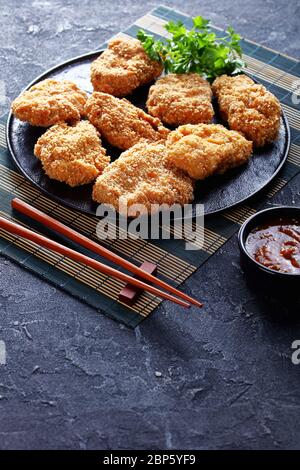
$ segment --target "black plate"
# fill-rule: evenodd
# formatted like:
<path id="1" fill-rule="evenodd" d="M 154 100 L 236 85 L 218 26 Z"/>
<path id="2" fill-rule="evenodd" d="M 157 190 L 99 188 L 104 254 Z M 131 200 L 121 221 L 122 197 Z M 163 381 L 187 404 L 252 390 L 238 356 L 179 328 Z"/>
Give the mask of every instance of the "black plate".
<path id="1" fill-rule="evenodd" d="M 245 200 L 265 187 L 275 176 L 281 168 L 287 157 L 290 144 L 290 135 L 288 123 L 286 117 L 282 114 L 279 137 L 275 143 L 259 150 L 255 150 L 253 156 L 247 165 L 230 171 L 221 176 L 214 176 L 202 182 L 198 182 L 196 186 L 194 204 L 204 203 L 205 214 L 212 214 L 229 208 Z M 43 171 L 40 162 L 33 154 L 33 148 L 39 136 L 45 132 L 45 128 L 34 127 L 15 118 L 10 113 L 7 125 L 7 140 L 9 149 L 14 160 L 21 173 L 32 183 L 53 199 L 65 205 L 89 214 L 95 214 L 97 205 L 91 200 L 92 185 L 87 185 L 75 188 L 71 188 L 64 184 L 55 181 L 48 178 Z M 70 60 L 49 70 L 30 83 L 26 89 L 38 82 L 47 78 L 68 79 L 74 82 L 88 93 L 92 92 L 92 86 L 90 82 L 90 63 L 97 58 L 102 51 L 96 51 Z M 135 105 L 145 109 L 145 103 L 149 87 L 143 87 L 135 92 L 132 96 L 128 97 Z M 110 156 L 114 159 L 118 157 L 121 152 L 103 142 L 106 147 Z"/>

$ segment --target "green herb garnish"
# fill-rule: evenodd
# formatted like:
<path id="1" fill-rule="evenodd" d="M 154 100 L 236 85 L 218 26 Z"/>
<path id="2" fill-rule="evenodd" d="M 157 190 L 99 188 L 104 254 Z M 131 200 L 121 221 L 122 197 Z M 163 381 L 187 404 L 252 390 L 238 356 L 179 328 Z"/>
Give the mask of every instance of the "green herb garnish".
<path id="1" fill-rule="evenodd" d="M 162 61 L 166 73 L 170 72 L 175 73 L 198 73 L 211 81 L 216 77 L 224 74 L 231 75 L 240 73 L 242 69 L 246 65 L 242 58 L 242 51 L 240 45 L 240 36 L 236 33 L 232 27 L 229 27 L 223 37 L 217 37 L 210 27 L 210 21 L 200 16 L 193 18 L 193 27 L 189 32 L 182 22 L 176 22 L 171 21 L 166 24 L 165 28 L 170 34 L 170 38 L 165 40 L 155 40 L 153 36 L 146 33 L 142 30 L 138 30 L 137 37 L 141 42 L 146 52 L 151 59 Z"/>

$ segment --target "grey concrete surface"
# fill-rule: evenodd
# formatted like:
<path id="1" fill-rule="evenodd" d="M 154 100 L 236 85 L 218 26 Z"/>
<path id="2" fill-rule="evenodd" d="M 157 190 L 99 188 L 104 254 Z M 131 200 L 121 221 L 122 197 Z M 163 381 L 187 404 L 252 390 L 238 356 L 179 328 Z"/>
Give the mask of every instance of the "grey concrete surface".
<path id="1" fill-rule="evenodd" d="M 6 342 L 7 364 L 0 367 L 0 449 L 173 449 L 282 449 L 299 448 L 300 388 L 300 366 L 291 364 L 292 342 L 300 338 L 299 303 L 278 302 L 272 297 L 260 295 L 248 285 L 240 267 L 237 240 L 234 236 L 228 243 L 185 283 L 184 289 L 191 294 L 201 295 L 206 307 L 201 313 L 193 308 L 188 314 L 166 302 L 140 327 L 133 331 L 119 325 L 2 257 L 0 261 L 0 339 Z M 8 100 L 17 95 L 28 82 L 49 67 L 68 58 L 95 48 L 114 33 L 125 28 L 136 19 L 161 2 L 76 0 L 60 0 L 8 1 L 0 0 L 0 43 L 1 79 L 5 83 Z M 191 15 L 201 14 L 211 18 L 215 24 L 222 27 L 230 23 L 244 36 L 296 57 L 300 51 L 299 26 L 299 2 L 278 0 L 224 1 L 165 1 L 165 3 Z M 274 200 L 274 204 L 300 204 L 299 177 L 293 180 Z M 7 108 L 8 103 L 2 103 L 1 113 Z"/>

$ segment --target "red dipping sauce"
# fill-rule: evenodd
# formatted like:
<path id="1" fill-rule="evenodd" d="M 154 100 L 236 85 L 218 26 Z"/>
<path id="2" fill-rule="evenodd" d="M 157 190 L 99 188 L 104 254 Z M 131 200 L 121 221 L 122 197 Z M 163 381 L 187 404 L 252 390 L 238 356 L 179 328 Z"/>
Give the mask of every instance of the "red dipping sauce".
<path id="1" fill-rule="evenodd" d="M 300 221 L 295 219 L 280 219 L 282 218 L 270 222 L 253 230 L 247 237 L 245 246 L 247 251 L 252 258 L 260 264 L 272 270 L 292 274 L 300 274 Z"/>

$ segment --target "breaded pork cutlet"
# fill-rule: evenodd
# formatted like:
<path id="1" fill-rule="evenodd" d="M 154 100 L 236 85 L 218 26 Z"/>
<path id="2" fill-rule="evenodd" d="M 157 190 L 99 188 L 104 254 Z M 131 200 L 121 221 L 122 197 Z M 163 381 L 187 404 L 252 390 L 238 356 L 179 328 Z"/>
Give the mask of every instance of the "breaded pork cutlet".
<path id="1" fill-rule="evenodd" d="M 91 81 L 95 90 L 111 94 L 115 96 L 122 97 L 132 93 L 135 89 L 142 85 L 149 83 L 161 74 L 163 67 L 161 63 L 150 59 L 146 53 L 140 41 L 135 39 L 115 38 L 110 41 L 107 48 L 91 65 Z"/>
<path id="2" fill-rule="evenodd" d="M 245 75 L 240 75 L 233 77 L 223 75 L 215 80 L 212 86 L 213 91 L 217 98 L 222 118 L 227 121 L 231 129 L 241 132 L 247 139 L 252 141 L 255 147 L 261 147 L 272 142 L 277 138 L 280 125 L 280 114 L 281 112 L 279 100 L 262 85 L 255 84 L 253 80 Z"/>
<path id="3" fill-rule="evenodd" d="M 159 79 L 150 89 L 147 104 L 148 111 L 152 116 L 157 117 L 167 124 L 175 126 L 186 124 L 210 123 L 214 114 L 213 106 L 211 102 L 212 96 L 212 92 L 209 83 L 198 74 L 169 74 Z"/>
<path id="4" fill-rule="evenodd" d="M 124 150 L 128 149 L 143 139 L 151 141 L 158 141 L 166 138 L 169 130 L 164 127 L 159 119 L 154 118 L 132 104 L 128 100 L 116 98 L 111 95 L 99 92 L 94 92 L 88 100 L 85 109 L 88 118 L 93 125 L 99 130 L 101 135 L 112 145 Z"/>
<path id="5" fill-rule="evenodd" d="M 187 172 L 191 178 L 198 180 L 202 180 L 216 173 L 220 174 L 231 168 L 239 166 L 247 162 L 251 155 L 252 151 L 252 142 L 246 140 L 242 135 L 235 131 L 230 131 L 221 125 L 207 124 L 200 124 L 198 125 L 184 125 L 169 134 L 166 144 L 168 157 L 169 161 L 178 168 Z"/>
<path id="6" fill-rule="evenodd" d="M 151 204 L 166 204 L 170 206 L 174 204 L 178 204 L 183 205 L 190 202 L 193 198 L 193 184 L 191 179 L 185 174 L 168 163 L 166 156 L 166 149 L 164 145 L 160 144 L 141 142 L 136 145 L 125 152 L 115 161 L 108 167 L 104 171 L 97 179 L 93 191 L 93 199 L 99 203 L 104 203 L 113 205 L 121 213 L 126 214 L 126 205 L 129 207 L 135 204 L 143 204 L 146 208 L 140 213 L 146 213 L 151 211 Z M 121 207 L 118 205 L 121 201 Z"/>
<path id="7" fill-rule="evenodd" d="M 106 154 L 105 150 L 102 146 L 99 134 L 93 125 L 87 121 L 81 121 L 73 126 L 69 126 L 65 123 L 58 124 L 47 130 L 38 140 L 34 149 L 34 153 L 41 161 L 46 174 L 52 179 L 64 182 L 73 187 L 93 182 L 109 163 L 110 159 Z"/>
<path id="8" fill-rule="evenodd" d="M 48 127 L 63 121 L 71 122 L 77 122 L 83 114 L 84 106 L 87 99 L 86 93 L 78 88 L 76 84 L 67 80 L 59 81 L 52 79 L 46 79 L 34 85 L 28 90 L 23 93 L 12 102 L 12 111 L 15 116 L 22 121 L 26 121 L 35 126 Z"/>

